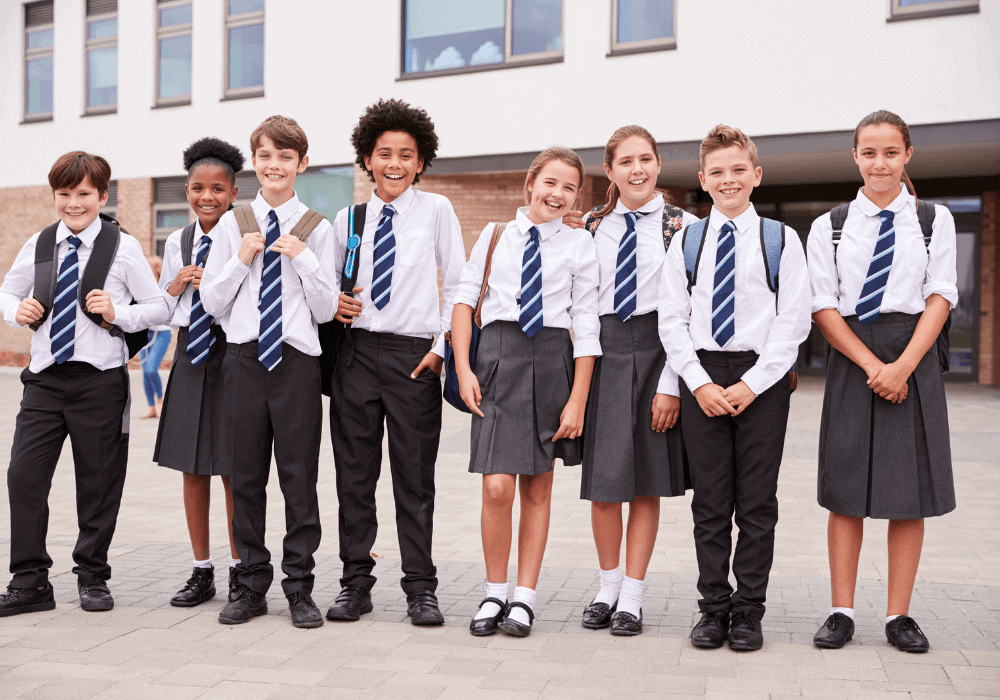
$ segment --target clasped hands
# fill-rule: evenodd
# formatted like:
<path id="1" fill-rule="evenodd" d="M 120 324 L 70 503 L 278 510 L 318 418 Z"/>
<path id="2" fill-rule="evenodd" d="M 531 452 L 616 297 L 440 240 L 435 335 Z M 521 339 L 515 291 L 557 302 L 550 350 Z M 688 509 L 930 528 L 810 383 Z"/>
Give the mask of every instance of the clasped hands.
<path id="1" fill-rule="evenodd" d="M 756 394 L 742 381 L 727 388 L 711 383 L 703 385 L 694 391 L 693 394 L 705 414 L 710 417 L 716 417 L 726 415 L 739 416 L 755 400 Z"/>
<path id="2" fill-rule="evenodd" d="M 908 379 L 914 368 L 907 366 L 901 361 L 886 364 L 881 362 L 865 370 L 868 377 L 867 384 L 872 390 L 882 398 L 893 403 L 901 403 L 906 397 L 908 393 Z"/>

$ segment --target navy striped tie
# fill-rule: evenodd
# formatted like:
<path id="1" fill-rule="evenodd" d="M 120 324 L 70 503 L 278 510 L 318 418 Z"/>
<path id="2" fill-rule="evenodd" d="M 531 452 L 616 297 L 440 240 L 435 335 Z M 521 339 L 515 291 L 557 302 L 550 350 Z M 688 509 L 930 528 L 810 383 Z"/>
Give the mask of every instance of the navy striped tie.
<path id="1" fill-rule="evenodd" d="M 861 324 L 868 325 L 879 317 L 881 303 L 893 260 L 895 239 L 894 224 L 894 211 L 884 210 L 879 213 L 881 224 L 873 255 L 856 309 L 856 313 Z"/>
<path id="2" fill-rule="evenodd" d="M 542 274 L 539 239 L 539 230 L 533 225 L 528 232 L 529 237 L 524 249 L 521 280 L 519 325 L 529 338 L 533 338 L 543 327 L 542 282 Z"/>
<path id="3" fill-rule="evenodd" d="M 394 264 L 396 244 L 392 229 L 392 218 L 396 211 L 389 203 L 382 207 L 382 216 L 376 231 L 373 255 L 374 261 L 371 297 L 376 308 L 381 310 L 390 302 L 392 273 Z"/>
<path id="4" fill-rule="evenodd" d="M 78 299 L 79 261 L 77 250 L 82 241 L 78 236 L 72 235 L 67 238 L 69 249 L 60 267 L 57 279 L 55 299 L 53 305 L 53 317 L 50 329 L 50 350 L 56 363 L 61 364 L 72 358 L 74 353 L 76 313 L 75 309 Z"/>
<path id="5" fill-rule="evenodd" d="M 614 311 L 622 321 L 626 321 L 634 314 L 637 304 L 637 243 L 636 224 L 638 219 L 646 213 L 642 212 L 627 212 L 625 216 L 626 230 L 619 244 L 615 281 L 614 304 Z"/>
<path id="6" fill-rule="evenodd" d="M 195 289 L 193 293 L 188 332 L 188 342 L 185 354 L 193 366 L 199 366 L 206 361 L 210 347 L 214 345 L 215 339 L 211 334 L 211 328 L 214 318 L 206 312 L 202 304 L 199 290 Z M 203 235 L 196 258 L 197 267 L 204 268 L 205 260 L 212 242 L 211 238 L 207 235 Z"/>
<path id="7" fill-rule="evenodd" d="M 269 214 L 269 225 L 267 231 L 258 306 L 260 317 L 258 345 L 258 359 L 269 372 L 282 360 L 282 312 L 281 293 L 282 289 L 281 276 L 281 254 L 271 249 L 280 236 L 279 227 L 276 212 L 272 209 Z"/>
<path id="8" fill-rule="evenodd" d="M 728 220 L 721 228 L 717 246 L 712 307 L 712 330 L 713 338 L 720 347 L 726 347 L 734 335 L 735 325 L 735 224 Z"/>

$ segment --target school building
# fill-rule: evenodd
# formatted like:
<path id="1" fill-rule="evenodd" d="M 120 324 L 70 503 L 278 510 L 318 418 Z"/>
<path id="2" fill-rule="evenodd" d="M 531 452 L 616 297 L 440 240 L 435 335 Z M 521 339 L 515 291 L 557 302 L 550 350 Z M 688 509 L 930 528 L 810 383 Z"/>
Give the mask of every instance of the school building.
<path id="1" fill-rule="evenodd" d="M 309 168 L 297 181 L 297 193 L 308 205 L 330 216 L 353 201 L 367 201 L 372 184 L 355 165 L 349 133 L 365 106 L 380 98 L 397 97 L 428 109 L 440 138 L 439 156 L 418 187 L 449 196 L 458 214 L 469 249 L 488 221 L 509 219 L 521 201 L 525 170 L 536 152 L 554 143 L 571 147 L 582 156 L 589 173 L 584 205 L 603 204 L 607 182 L 602 169 L 604 143 L 616 127 L 641 123 L 657 137 L 663 165 L 660 182 L 676 203 L 704 216 L 711 202 L 698 186 L 698 144 L 717 122 L 739 126 L 757 142 L 764 176 L 752 199 L 761 215 L 783 220 L 806 239 L 812 219 L 854 196 L 862 181 L 851 156 L 853 128 L 863 116 L 881 107 L 898 113 L 910 124 L 915 153 L 908 168 L 920 196 L 949 206 L 958 227 L 959 306 L 952 315 L 952 379 L 1000 384 L 1000 287 L 996 278 L 1000 259 L 1000 3 L 990 0 L 754 0 L 368 0 L 364 3 L 318 0 L 0 0 L 0 80 L 4 91 L 0 119 L 8 165 L 0 173 L 0 203 L 6 224 L 0 236 L 0 275 L 6 272 L 25 239 L 55 219 L 46 172 L 61 153 L 80 148 L 107 156 L 115 173 L 107 209 L 151 252 L 161 251 L 166 237 L 193 217 L 184 197 L 183 149 L 198 137 L 218 136 L 249 152 L 248 135 L 264 117 L 279 113 L 296 118 L 310 137 Z M 25 365 L 31 332 L 0 326 L 0 362 Z M 816 329 L 799 354 L 802 372 L 823 373 L 826 344 Z M 249 164 L 238 182 L 243 201 L 254 198 L 258 185 Z"/>

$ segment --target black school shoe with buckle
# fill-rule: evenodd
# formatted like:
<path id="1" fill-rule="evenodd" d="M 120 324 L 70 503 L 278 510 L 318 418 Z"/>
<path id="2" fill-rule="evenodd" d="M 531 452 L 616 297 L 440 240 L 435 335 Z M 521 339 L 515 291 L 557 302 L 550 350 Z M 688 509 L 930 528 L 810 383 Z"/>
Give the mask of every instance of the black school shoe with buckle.
<path id="1" fill-rule="evenodd" d="M 413 625 L 420 626 L 434 626 L 444 624 L 445 620 L 443 615 L 440 611 L 435 593 L 429 590 L 415 591 L 407 595 L 407 613 Z"/>
<path id="2" fill-rule="evenodd" d="M 530 633 L 534 618 L 533 610 L 527 605 L 518 601 L 509 603 L 502 619 L 498 626 L 499 630 L 511 636 L 520 637 L 527 637 Z M 526 625 L 515 620 L 510 619 L 510 613 L 513 608 L 520 608 L 527 612 L 529 623 Z"/>
<path id="3" fill-rule="evenodd" d="M 372 612 L 373 607 L 369 591 L 355 586 L 345 586 L 338 595 L 334 603 L 328 610 L 326 614 L 326 619 L 334 621 L 356 621 L 360 619 L 360 615 Z"/>
<path id="4" fill-rule="evenodd" d="M 84 611 L 93 612 L 111 610 L 114 606 L 114 601 L 109 589 L 104 582 L 98 582 L 90 584 L 78 584 L 78 589 L 81 607 Z"/>
<path id="5" fill-rule="evenodd" d="M 176 593 L 170 600 L 170 605 L 178 607 L 194 607 L 214 598 L 217 592 L 214 583 L 214 567 L 195 567 L 191 576 L 186 583 L 185 587 Z"/>
<path id="6" fill-rule="evenodd" d="M 603 629 L 609 627 L 612 622 L 612 616 L 617 608 L 617 600 L 612 606 L 602 602 L 591 602 L 585 609 L 583 613 L 582 626 L 589 629 Z"/>
<path id="7" fill-rule="evenodd" d="M 51 583 L 47 582 L 41 590 L 36 587 L 26 588 L 16 588 L 8 586 L 6 593 L 0 593 L 0 617 L 10 616 L 27 613 L 54 610 L 56 606 L 54 599 L 54 592 Z"/>
<path id="8" fill-rule="evenodd" d="M 887 640 L 894 646 L 903 651 L 915 653 L 921 653 L 929 651 L 929 642 L 915 620 L 907 616 L 899 616 L 886 624 L 885 629 Z"/>
<path id="9" fill-rule="evenodd" d="M 848 642 L 852 640 L 855 627 L 854 621 L 848 616 L 842 613 L 832 613 L 814 636 L 813 642 L 815 646 L 822 648 L 835 649 L 841 648 Z"/>
<path id="10" fill-rule="evenodd" d="M 617 611 L 612 618 L 610 625 L 610 634 L 617 636 L 636 636 L 642 634 L 642 612 L 640 608 L 638 617 L 624 611 Z"/>
<path id="11" fill-rule="evenodd" d="M 732 612 L 729 619 L 728 641 L 730 649 L 737 651 L 754 651 L 762 648 L 763 640 L 761 622 L 748 613 L 741 610 Z"/>
<path id="12" fill-rule="evenodd" d="M 493 634 L 498 630 L 500 622 L 507 611 L 507 603 L 492 597 L 487 597 L 480 603 L 479 608 L 488 603 L 493 603 L 499 606 L 499 610 L 497 614 L 491 617 L 476 619 L 474 618 L 470 623 L 470 631 L 473 636 L 488 636 Z"/>
<path id="13" fill-rule="evenodd" d="M 695 647 L 707 649 L 713 649 L 721 647 L 727 639 L 729 624 L 729 613 L 724 610 L 717 610 L 702 613 L 701 618 L 691 631 L 690 638 Z"/>
<path id="14" fill-rule="evenodd" d="M 288 601 L 293 626 L 297 628 L 302 628 L 306 629 L 319 627 L 323 625 L 323 618 L 318 608 L 309 594 L 301 591 L 290 593 L 286 597 Z"/>
<path id="15" fill-rule="evenodd" d="M 248 622 L 255 617 L 267 614 L 267 603 L 264 595 L 256 592 L 236 581 L 234 582 L 235 598 L 222 609 L 219 614 L 219 622 L 223 624 L 240 624 Z"/>

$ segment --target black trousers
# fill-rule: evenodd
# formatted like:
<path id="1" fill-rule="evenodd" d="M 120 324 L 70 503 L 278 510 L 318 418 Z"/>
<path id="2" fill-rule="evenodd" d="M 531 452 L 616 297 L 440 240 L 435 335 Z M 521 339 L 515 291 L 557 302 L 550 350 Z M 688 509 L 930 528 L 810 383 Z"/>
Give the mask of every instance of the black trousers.
<path id="1" fill-rule="evenodd" d="M 681 385 L 682 431 L 689 461 L 693 492 L 692 509 L 696 550 L 699 569 L 698 590 L 702 597 L 698 605 L 702 612 L 740 610 L 760 619 L 765 611 L 766 590 L 773 558 L 774 532 L 778 518 L 777 485 L 789 409 L 790 381 L 787 375 L 764 392 L 739 416 L 707 417 L 686 385 Z M 700 362 L 715 384 L 725 387 L 738 383 L 745 372 L 756 363 L 758 355 L 752 352 L 720 352 L 698 351 Z M 731 567 L 738 583 L 735 593 L 728 579 L 732 546 L 732 522 L 734 514 L 739 533 Z"/>
<path id="2" fill-rule="evenodd" d="M 101 371 L 87 363 L 71 361 L 58 365 L 53 365 L 36 374 L 25 368 L 21 375 L 24 391 L 16 423 L 7 478 L 11 523 L 10 566 L 12 588 L 44 587 L 52 562 L 45 545 L 49 515 L 48 499 L 53 475 L 65 439 L 69 434 L 74 459 L 79 536 L 73 552 L 74 572 L 82 584 L 101 583 L 111 578 L 108 551 L 115 529 L 125 479 L 128 447 L 127 414 L 129 403 L 129 380 L 124 367 Z"/>
<path id="3" fill-rule="evenodd" d="M 273 449 L 281 491 L 284 498 L 286 527 L 283 543 L 282 570 L 286 576 L 281 585 L 286 596 L 296 592 L 311 593 L 314 581 L 314 553 L 320 544 L 321 528 L 316 487 L 322 424 L 319 358 L 302 353 L 286 343 L 282 343 L 282 360 L 269 372 L 257 358 L 257 342 L 229 344 L 223 366 L 224 415 L 231 431 L 233 461 L 231 483 L 234 504 L 233 521 L 234 538 L 241 561 L 236 570 L 240 583 L 259 593 L 266 593 L 273 580 L 273 568 L 265 541 L 267 492 Z"/>
<path id="4" fill-rule="evenodd" d="M 401 584 L 406 593 L 437 588 L 437 577 L 431 554 L 435 490 L 434 472 L 441 430 L 442 394 L 440 378 L 428 369 L 412 380 L 410 375 L 431 347 L 431 340 L 353 329 L 347 333 L 338 358 L 331 400 L 331 426 L 339 504 L 340 557 L 345 566 L 341 584 L 371 589 L 377 579 L 371 574 L 376 561 L 370 556 L 377 532 L 375 492 L 381 469 L 383 434 L 388 424 L 388 446 L 396 513 L 396 521 L 403 573 Z"/>

